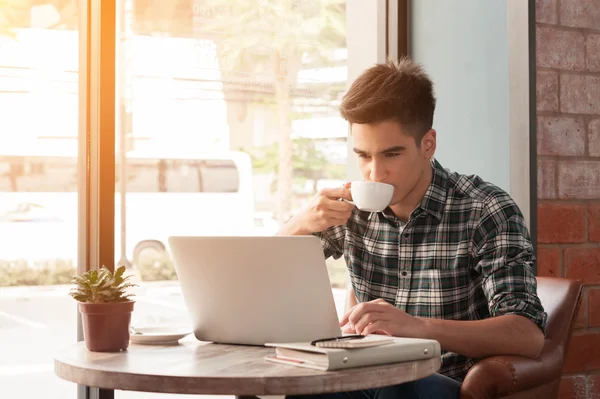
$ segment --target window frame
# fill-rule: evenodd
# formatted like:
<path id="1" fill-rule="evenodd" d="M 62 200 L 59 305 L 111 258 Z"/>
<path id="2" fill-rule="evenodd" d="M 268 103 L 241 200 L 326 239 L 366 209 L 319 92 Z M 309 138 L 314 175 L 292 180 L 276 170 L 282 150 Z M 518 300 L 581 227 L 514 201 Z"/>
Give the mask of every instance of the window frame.
<path id="1" fill-rule="evenodd" d="M 116 0 L 85 0 L 79 2 L 79 62 L 78 159 L 78 273 L 99 268 L 103 265 L 110 269 L 114 270 L 115 131 L 116 37 Z M 114 391 L 78 385 L 77 390 L 77 399 L 114 399 Z M 83 334 L 81 316 L 77 311 L 77 341 L 83 341 Z"/>

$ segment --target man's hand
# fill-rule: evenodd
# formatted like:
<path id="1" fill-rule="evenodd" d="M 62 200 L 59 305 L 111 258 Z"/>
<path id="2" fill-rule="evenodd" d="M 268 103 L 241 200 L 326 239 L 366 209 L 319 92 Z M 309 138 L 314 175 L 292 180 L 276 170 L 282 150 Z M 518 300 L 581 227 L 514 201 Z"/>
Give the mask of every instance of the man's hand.
<path id="1" fill-rule="evenodd" d="M 330 227 L 338 225 L 343 225 L 348 221 L 355 206 L 346 202 L 338 200 L 341 198 L 351 200 L 351 196 L 349 188 L 350 182 L 342 187 L 328 188 L 320 190 L 312 199 L 308 206 L 297 214 L 279 233 L 285 235 L 305 235 L 323 231 Z"/>
<path id="2" fill-rule="evenodd" d="M 340 322 L 343 333 L 352 333 L 364 335 L 373 334 L 380 334 L 401 337 L 418 337 L 420 331 L 423 327 L 424 323 L 422 319 L 410 315 L 390 304 L 382 299 L 378 299 L 373 301 L 361 303 L 356 305 L 347 311 Z"/>

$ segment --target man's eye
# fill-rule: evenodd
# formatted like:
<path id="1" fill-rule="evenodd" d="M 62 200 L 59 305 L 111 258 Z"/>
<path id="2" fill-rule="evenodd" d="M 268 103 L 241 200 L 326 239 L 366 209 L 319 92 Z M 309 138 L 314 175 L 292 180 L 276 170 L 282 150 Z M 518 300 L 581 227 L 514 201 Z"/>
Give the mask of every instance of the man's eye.
<path id="1" fill-rule="evenodd" d="M 358 156 L 359 158 L 363 158 L 365 159 L 370 157 L 368 155 L 363 153 L 359 153 Z"/>
<path id="2" fill-rule="evenodd" d="M 401 155 L 398 153 L 386 153 L 386 157 L 391 158 Z"/>

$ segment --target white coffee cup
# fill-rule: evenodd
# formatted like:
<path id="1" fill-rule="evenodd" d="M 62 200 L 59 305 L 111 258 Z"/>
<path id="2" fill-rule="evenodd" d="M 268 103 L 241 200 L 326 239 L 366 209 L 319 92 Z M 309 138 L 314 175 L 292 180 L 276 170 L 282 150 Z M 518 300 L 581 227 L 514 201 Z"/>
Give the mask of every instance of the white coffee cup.
<path id="1" fill-rule="evenodd" d="M 362 211 L 379 212 L 384 210 L 391 202 L 394 192 L 394 186 L 386 183 L 365 181 L 352 181 L 350 189 L 353 201 L 345 201 L 353 204 Z"/>

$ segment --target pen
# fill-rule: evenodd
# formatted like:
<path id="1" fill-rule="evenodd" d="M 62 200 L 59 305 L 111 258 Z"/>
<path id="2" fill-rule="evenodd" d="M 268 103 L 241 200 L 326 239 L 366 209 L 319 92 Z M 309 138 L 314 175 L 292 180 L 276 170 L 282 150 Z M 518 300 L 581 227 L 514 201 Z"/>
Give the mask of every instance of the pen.
<path id="1" fill-rule="evenodd" d="M 357 334 L 355 335 L 348 335 L 344 336 L 327 338 L 315 340 L 311 342 L 311 345 L 316 346 L 317 343 L 322 342 L 337 341 L 341 341 L 357 339 L 361 339 L 365 337 L 364 335 Z"/>

